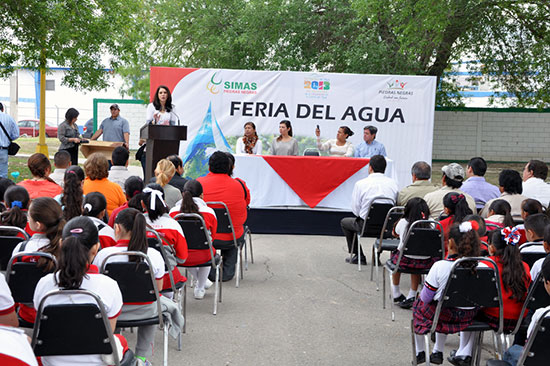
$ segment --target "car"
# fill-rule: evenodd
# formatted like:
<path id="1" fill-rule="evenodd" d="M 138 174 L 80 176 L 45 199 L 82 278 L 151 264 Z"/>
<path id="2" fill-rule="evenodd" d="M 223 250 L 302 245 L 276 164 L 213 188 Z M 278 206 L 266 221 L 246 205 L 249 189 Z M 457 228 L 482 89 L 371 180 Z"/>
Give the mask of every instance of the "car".
<path id="1" fill-rule="evenodd" d="M 25 120 L 21 120 L 17 122 L 20 132 L 20 136 L 25 135 L 31 137 L 35 137 L 39 135 L 39 120 L 33 119 L 27 119 Z M 58 127 L 46 122 L 46 137 L 57 137 L 57 133 Z"/>

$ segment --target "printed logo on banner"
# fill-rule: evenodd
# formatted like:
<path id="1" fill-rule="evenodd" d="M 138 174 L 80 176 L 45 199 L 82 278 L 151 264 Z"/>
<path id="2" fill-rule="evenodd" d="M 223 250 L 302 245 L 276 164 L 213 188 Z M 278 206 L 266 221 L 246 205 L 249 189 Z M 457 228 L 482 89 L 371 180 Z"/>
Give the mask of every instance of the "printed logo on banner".
<path id="1" fill-rule="evenodd" d="M 407 100 L 415 93 L 411 90 L 406 90 L 408 82 L 401 81 L 398 79 L 393 79 L 386 83 L 388 87 L 384 89 L 379 89 L 377 93 L 383 95 L 383 99 L 388 100 Z"/>
<path id="2" fill-rule="evenodd" d="M 257 89 L 258 87 L 257 82 L 253 82 L 245 80 L 233 80 L 224 82 L 222 78 L 218 78 L 219 70 L 212 75 L 212 76 L 208 82 L 206 88 L 211 93 L 215 95 L 219 93 L 220 89 L 222 89 L 223 93 L 234 94 L 257 94 Z"/>
<path id="3" fill-rule="evenodd" d="M 313 99 L 325 99 L 328 97 L 328 93 L 331 88 L 331 83 L 330 79 L 326 78 L 304 78 L 304 89 L 306 98 Z"/>

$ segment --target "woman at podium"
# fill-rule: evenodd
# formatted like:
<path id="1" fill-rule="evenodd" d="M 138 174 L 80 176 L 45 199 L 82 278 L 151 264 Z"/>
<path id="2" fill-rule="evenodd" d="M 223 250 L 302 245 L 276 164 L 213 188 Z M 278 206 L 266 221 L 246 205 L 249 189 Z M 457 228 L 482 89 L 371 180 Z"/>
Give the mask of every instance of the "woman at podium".
<path id="1" fill-rule="evenodd" d="M 146 123 L 164 125 L 179 125 L 179 119 L 175 111 L 175 109 L 172 103 L 172 99 L 170 91 L 166 86 L 161 85 L 157 89 L 152 103 L 149 104 L 146 111 Z"/>

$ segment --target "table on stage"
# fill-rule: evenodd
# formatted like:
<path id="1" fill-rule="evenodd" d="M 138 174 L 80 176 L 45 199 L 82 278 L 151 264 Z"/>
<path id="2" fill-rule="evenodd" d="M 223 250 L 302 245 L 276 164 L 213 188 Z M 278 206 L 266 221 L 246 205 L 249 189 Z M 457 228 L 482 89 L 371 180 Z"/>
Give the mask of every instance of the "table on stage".
<path id="1" fill-rule="evenodd" d="M 351 211 L 351 195 L 356 182 L 368 176 L 368 167 L 369 159 L 363 158 L 357 158 L 314 156 L 274 156 L 236 155 L 234 176 L 244 180 L 251 192 L 251 208 L 260 208 L 279 207 L 283 206 L 316 209 L 329 209 L 347 211 Z M 393 161 L 388 159 L 388 164 L 385 175 L 397 179 Z"/>

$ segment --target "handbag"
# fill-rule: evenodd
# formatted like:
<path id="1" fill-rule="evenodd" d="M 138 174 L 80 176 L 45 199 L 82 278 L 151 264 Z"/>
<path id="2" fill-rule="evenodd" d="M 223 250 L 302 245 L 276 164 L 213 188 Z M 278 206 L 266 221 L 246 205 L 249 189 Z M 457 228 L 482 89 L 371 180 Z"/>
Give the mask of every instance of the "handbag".
<path id="1" fill-rule="evenodd" d="M 138 150 L 137 150 L 135 154 L 135 159 L 140 162 L 145 152 L 144 151 L 146 146 L 145 142 L 144 144 L 140 146 Z"/>
<path id="2" fill-rule="evenodd" d="M 20 148 L 20 147 L 17 143 L 13 142 L 2 123 L 0 123 L 0 126 L 8 139 L 9 139 L 10 143 L 7 150 L 8 150 L 8 155 L 12 155 L 10 156 L 16 155 Z"/>

